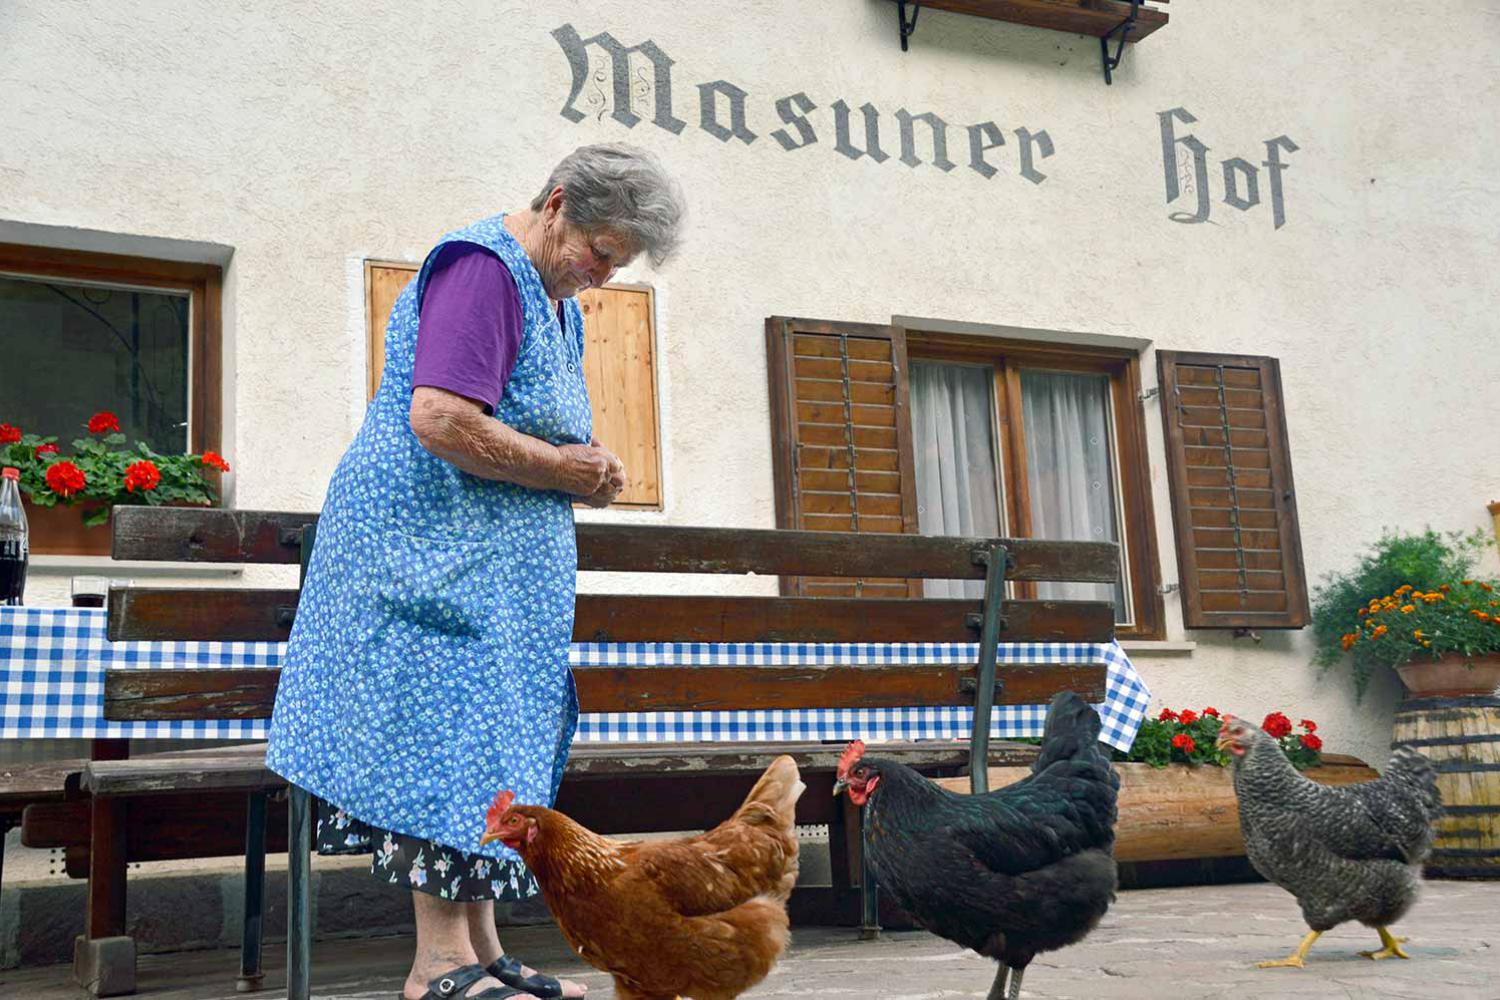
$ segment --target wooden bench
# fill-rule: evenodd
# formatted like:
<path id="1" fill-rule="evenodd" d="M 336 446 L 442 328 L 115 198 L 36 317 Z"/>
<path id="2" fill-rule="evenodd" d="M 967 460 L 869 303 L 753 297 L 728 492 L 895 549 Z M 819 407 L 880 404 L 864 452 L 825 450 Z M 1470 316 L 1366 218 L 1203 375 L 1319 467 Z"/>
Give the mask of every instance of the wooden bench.
<path id="1" fill-rule="evenodd" d="M 577 666 L 574 672 L 582 712 L 610 712 L 974 706 L 975 732 L 967 742 L 935 741 L 890 748 L 934 777 L 969 773 L 973 787 L 982 791 L 990 764 L 1025 762 L 1031 749 L 988 746 L 992 705 L 1041 703 L 1066 688 L 1103 701 L 1104 665 L 1009 665 L 997 677 L 995 648 L 1000 641 L 1106 642 L 1113 638 L 1113 607 L 1107 602 L 1005 600 L 1005 581 L 1113 582 L 1119 558 L 1114 544 L 736 529 L 686 528 L 587 523 L 577 526 L 580 571 L 985 580 L 984 599 L 865 599 L 832 597 L 579 594 L 574 642 L 975 642 L 982 646 L 978 664 Z M 794 751 L 810 789 L 799 804 L 798 823 L 829 825 L 835 884 L 828 892 L 794 894 L 794 918 L 878 925 L 871 880 L 860 873 L 860 817 L 830 795 L 840 745 L 733 744 L 577 745 L 557 805 L 603 833 L 703 828 L 726 817 L 776 752 Z M 118 508 L 115 512 L 115 558 L 305 565 L 315 533 L 316 515 L 161 508 Z M 190 764 L 118 761 L 89 764 L 83 784 L 98 800 L 120 803 L 132 796 L 236 791 L 248 795 L 247 904 L 241 983 L 247 990 L 259 984 L 259 884 L 264 867 L 264 798 L 283 786 L 253 753 L 202 757 Z M 296 590 L 133 588 L 110 592 L 109 635 L 112 640 L 285 641 L 295 615 Z M 116 720 L 267 718 L 272 710 L 276 669 L 203 670 L 110 670 L 105 683 L 105 717 Z M 305 791 L 289 789 L 289 856 L 288 987 L 291 998 L 308 997 L 310 806 Z M 617 807 L 625 781 L 632 807 L 627 817 Z"/>

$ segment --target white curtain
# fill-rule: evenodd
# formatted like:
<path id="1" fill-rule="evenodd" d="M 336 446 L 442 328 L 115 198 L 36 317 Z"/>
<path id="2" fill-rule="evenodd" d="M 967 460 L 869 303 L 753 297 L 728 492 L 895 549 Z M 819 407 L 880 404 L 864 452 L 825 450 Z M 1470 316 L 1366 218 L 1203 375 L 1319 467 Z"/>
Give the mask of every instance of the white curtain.
<path id="1" fill-rule="evenodd" d="M 1001 536 L 996 469 L 991 393 L 993 370 L 982 367 L 931 363 L 912 363 L 910 389 L 920 531 L 924 534 L 987 537 Z M 927 580 L 925 587 L 927 597 L 983 598 L 983 581 Z"/>
<path id="2" fill-rule="evenodd" d="M 1112 468 L 1109 426 L 1109 381 L 1108 376 L 1023 370 L 1020 375 L 1031 515 L 1031 538 L 1054 540 L 1119 541 L 1114 477 Z M 1038 594 L 1042 598 L 1114 601 L 1118 621 L 1127 621 L 1123 584 L 1039 583 Z"/>

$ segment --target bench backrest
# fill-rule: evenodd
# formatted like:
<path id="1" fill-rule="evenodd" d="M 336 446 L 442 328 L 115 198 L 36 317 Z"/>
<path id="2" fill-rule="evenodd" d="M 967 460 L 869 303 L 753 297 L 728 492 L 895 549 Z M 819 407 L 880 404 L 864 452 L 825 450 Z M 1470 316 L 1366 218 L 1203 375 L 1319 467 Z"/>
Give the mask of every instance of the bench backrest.
<path id="1" fill-rule="evenodd" d="M 907 535 L 581 523 L 577 526 L 579 570 L 651 573 L 985 580 L 994 552 L 1004 553 L 1004 578 L 1014 581 L 1114 582 L 1118 573 L 1118 549 L 1111 543 L 978 539 Z M 958 599 L 872 599 L 829 597 L 579 594 L 574 642 L 873 642 L 975 642 L 984 622 L 984 601 Z M 588 712 L 626 711 L 974 705 L 978 680 L 972 664 L 945 664 L 647 667 L 581 665 L 575 669 L 581 705 Z M 303 530 L 316 526 L 317 515 L 209 509 L 124 507 L 113 510 L 115 559 L 296 564 L 302 557 Z M 109 639 L 117 641 L 285 641 L 295 616 L 298 590 L 230 588 L 122 588 L 109 596 Z M 112 670 L 106 680 L 106 717 L 116 719 L 248 718 L 269 716 L 275 690 L 276 670 Z M 1113 606 L 1107 602 L 1006 599 L 998 617 L 999 641 L 1105 642 L 1114 636 Z M 1005 667 L 995 699 L 1001 703 L 1042 703 L 1058 690 L 1073 689 L 1098 702 L 1104 695 L 1103 665 Z"/>

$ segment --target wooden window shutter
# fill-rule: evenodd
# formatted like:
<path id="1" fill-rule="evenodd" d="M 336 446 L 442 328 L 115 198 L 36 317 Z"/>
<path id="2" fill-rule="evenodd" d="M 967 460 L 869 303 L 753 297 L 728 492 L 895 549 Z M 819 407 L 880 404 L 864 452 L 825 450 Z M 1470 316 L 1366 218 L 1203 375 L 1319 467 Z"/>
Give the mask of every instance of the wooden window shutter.
<path id="1" fill-rule="evenodd" d="M 1278 361 L 1273 358 L 1159 351 L 1157 355 L 1185 628 L 1302 628 L 1310 619 Z"/>
<path id="2" fill-rule="evenodd" d="M 892 326 L 773 317 L 766 321 L 778 527 L 809 530 L 915 533 L 918 529 L 904 331 Z M 794 595 L 892 597 L 921 596 L 921 582 L 898 579 L 847 579 L 783 578 L 782 592 Z"/>
<path id="3" fill-rule="evenodd" d="M 631 480 L 613 507 L 654 510 L 662 505 L 655 355 L 654 302 L 650 287 L 610 284 L 583 292 L 579 297 L 585 328 L 585 374 L 592 408 L 595 438 L 622 458 Z M 373 399 L 383 371 L 385 331 L 393 304 L 421 266 L 413 262 L 365 261 L 366 295 L 368 397 Z"/>

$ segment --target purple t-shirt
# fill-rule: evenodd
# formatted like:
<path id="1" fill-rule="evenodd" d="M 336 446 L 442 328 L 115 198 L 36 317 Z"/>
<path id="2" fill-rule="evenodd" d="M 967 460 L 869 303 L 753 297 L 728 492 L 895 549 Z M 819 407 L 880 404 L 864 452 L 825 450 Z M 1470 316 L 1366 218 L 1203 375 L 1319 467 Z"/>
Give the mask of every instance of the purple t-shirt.
<path id="1" fill-rule="evenodd" d="M 449 243 L 441 249 L 433 263 L 421 306 L 412 385 L 440 388 L 461 395 L 483 405 L 487 413 L 492 413 L 514 368 L 522 340 L 524 324 L 518 289 L 507 268 L 487 249 L 472 243 Z"/>

